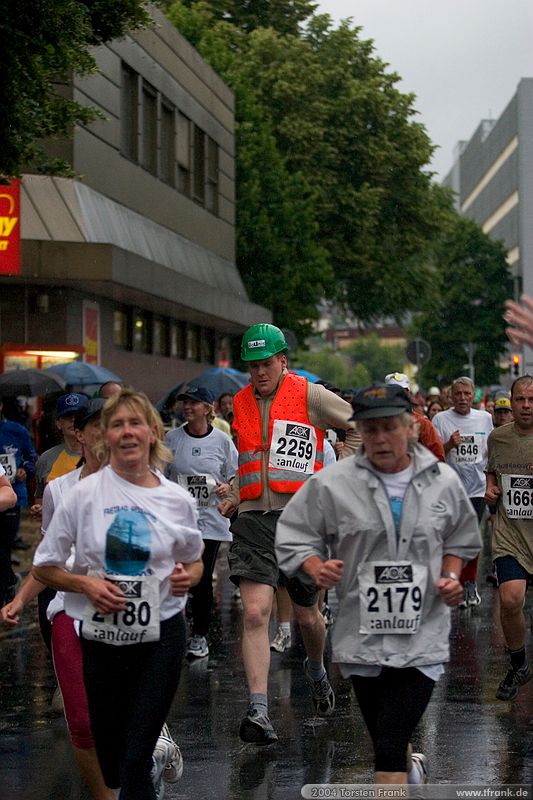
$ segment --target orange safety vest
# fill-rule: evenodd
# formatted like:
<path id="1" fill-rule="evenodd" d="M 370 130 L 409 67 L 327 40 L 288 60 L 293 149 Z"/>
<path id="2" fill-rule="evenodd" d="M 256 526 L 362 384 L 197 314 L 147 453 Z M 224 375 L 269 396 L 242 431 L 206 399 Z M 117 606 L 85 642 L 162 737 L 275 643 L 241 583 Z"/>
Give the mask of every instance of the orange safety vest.
<path id="1" fill-rule="evenodd" d="M 312 425 L 309 419 L 307 407 L 307 379 L 293 374 L 287 374 L 282 381 L 270 407 L 268 431 L 268 442 L 262 442 L 262 422 L 260 409 L 252 386 L 248 385 L 234 397 L 234 412 L 233 429 L 238 433 L 239 464 L 238 468 L 240 495 L 241 501 L 255 499 L 261 496 L 264 489 L 262 482 L 262 453 L 270 450 L 273 428 L 275 420 L 283 420 L 310 425 L 314 428 L 317 440 L 317 446 L 314 472 L 323 468 L 323 451 L 324 431 Z M 275 468 L 268 465 L 268 484 L 273 491 L 280 493 L 294 493 L 301 487 L 308 476 L 287 468 Z"/>

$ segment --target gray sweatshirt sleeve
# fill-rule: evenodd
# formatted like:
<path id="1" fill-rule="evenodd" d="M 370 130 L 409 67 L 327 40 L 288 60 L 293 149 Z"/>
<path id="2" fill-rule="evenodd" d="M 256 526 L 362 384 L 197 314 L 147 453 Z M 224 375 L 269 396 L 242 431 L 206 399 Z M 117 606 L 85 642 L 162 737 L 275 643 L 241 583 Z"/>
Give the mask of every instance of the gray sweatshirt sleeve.
<path id="1" fill-rule="evenodd" d="M 291 499 L 283 511 L 276 527 L 276 554 L 280 569 L 289 576 L 295 574 L 307 558 L 314 555 L 318 556 L 323 560 L 327 559 L 327 543 L 326 520 L 322 507 L 322 498 L 319 484 L 315 477 L 310 477 Z"/>

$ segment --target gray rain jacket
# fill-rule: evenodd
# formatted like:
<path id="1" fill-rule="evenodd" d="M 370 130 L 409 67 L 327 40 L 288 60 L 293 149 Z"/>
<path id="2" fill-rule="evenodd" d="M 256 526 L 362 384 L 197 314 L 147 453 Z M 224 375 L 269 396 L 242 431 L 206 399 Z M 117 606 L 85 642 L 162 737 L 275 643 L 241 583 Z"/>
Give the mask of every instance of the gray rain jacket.
<path id="1" fill-rule="evenodd" d="M 330 556 L 344 561 L 343 577 L 336 587 L 340 610 L 331 635 L 334 662 L 397 667 L 415 667 L 449 660 L 450 609 L 443 602 L 435 587 L 440 576 L 443 556 L 450 554 L 469 561 L 479 553 L 481 542 L 476 514 L 456 473 L 446 464 L 439 463 L 431 452 L 417 443 L 412 453 L 415 473 L 405 493 L 399 533 L 397 537 L 387 492 L 379 476 L 363 451 L 313 475 L 288 503 L 277 524 L 276 551 L 280 568 L 289 576 L 295 574 L 307 558 L 316 554 L 324 561 Z M 368 561 L 407 561 L 428 566 L 428 578 L 419 629 L 415 634 L 361 634 L 357 564 Z"/>

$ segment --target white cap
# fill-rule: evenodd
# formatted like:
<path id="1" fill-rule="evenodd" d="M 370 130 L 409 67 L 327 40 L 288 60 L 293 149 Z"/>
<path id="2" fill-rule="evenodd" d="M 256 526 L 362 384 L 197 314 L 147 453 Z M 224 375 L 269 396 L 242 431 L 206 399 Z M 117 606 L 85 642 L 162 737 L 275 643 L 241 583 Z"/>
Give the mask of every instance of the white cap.
<path id="1" fill-rule="evenodd" d="M 409 391 L 410 391 L 410 383 L 409 379 L 407 375 L 403 373 L 395 372 L 396 373 L 391 373 L 385 376 L 385 385 L 397 385 Z"/>
<path id="2" fill-rule="evenodd" d="M 427 395 L 428 397 L 433 396 L 440 396 L 440 390 L 438 387 L 434 386 L 429 388 Z"/>

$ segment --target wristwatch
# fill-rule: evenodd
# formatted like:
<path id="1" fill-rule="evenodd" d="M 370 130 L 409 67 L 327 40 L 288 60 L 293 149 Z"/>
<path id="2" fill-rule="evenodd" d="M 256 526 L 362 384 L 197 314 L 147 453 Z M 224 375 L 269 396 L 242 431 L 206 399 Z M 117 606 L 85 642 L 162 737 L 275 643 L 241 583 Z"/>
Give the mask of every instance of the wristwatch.
<path id="1" fill-rule="evenodd" d="M 455 572 L 450 571 L 448 572 L 442 572 L 440 577 L 447 578 L 460 582 L 460 578 L 459 577 Z"/>

